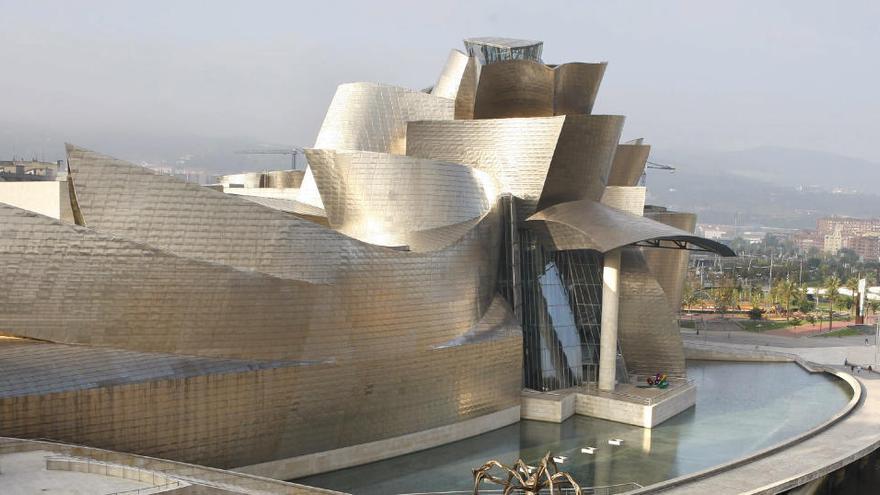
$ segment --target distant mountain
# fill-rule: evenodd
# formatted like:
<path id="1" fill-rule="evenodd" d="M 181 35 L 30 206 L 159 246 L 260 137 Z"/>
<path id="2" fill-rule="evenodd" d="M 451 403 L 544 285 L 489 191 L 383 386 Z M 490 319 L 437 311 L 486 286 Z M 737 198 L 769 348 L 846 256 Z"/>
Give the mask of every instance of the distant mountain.
<path id="1" fill-rule="evenodd" d="M 825 152 L 767 147 L 731 152 L 658 151 L 651 159 L 676 166 L 677 170 L 673 173 L 650 169 L 648 176 L 649 201 L 679 209 L 697 212 L 702 223 L 753 224 L 778 227 L 815 228 L 815 219 L 832 214 L 865 217 L 880 216 L 880 196 L 875 190 L 875 185 L 880 183 L 880 164 Z"/>
<path id="2" fill-rule="evenodd" d="M 87 130 L 53 131 L 42 128 L 23 129 L 9 124 L 0 123 L 0 160 L 12 158 L 13 153 L 17 158 L 53 161 L 65 158 L 64 143 L 68 142 L 138 164 L 147 164 L 206 171 L 217 175 L 242 171 L 273 169 L 284 169 L 290 167 L 290 155 L 244 155 L 236 152 L 242 150 L 269 148 L 286 148 L 283 144 L 264 142 L 250 137 L 208 137 L 196 135 L 171 135 L 159 133 L 141 133 L 117 131 L 91 131 Z"/>
<path id="3" fill-rule="evenodd" d="M 825 152 L 771 147 L 761 147 L 741 151 L 725 152 L 654 149 L 650 159 L 677 167 L 674 173 L 658 170 L 648 170 L 648 202 L 697 213 L 700 222 L 799 228 L 814 228 L 816 218 L 833 214 L 864 217 L 880 216 L 880 196 L 874 190 L 880 182 L 880 163 Z M 117 131 L 71 130 L 51 131 L 41 126 L 29 128 L 0 122 L 0 159 L 9 159 L 13 153 L 20 158 L 52 161 L 64 158 L 64 141 L 69 142 L 139 164 L 161 165 L 218 174 L 271 169 L 281 169 L 290 167 L 290 156 L 259 155 L 255 156 L 236 154 L 237 150 L 264 148 L 284 148 L 283 144 L 263 142 L 256 138 L 242 137 L 226 138 Z"/>
<path id="4" fill-rule="evenodd" d="M 880 162 L 874 162 L 827 152 L 773 147 L 759 147 L 745 150 L 728 152 L 703 152 L 685 151 L 671 152 L 670 157 L 681 164 L 682 169 L 697 172 L 727 174 L 771 183 L 783 186 L 798 186 L 817 188 L 830 191 L 836 188 L 866 193 L 875 193 L 880 176 Z M 658 156 L 666 155 L 658 149 Z"/>

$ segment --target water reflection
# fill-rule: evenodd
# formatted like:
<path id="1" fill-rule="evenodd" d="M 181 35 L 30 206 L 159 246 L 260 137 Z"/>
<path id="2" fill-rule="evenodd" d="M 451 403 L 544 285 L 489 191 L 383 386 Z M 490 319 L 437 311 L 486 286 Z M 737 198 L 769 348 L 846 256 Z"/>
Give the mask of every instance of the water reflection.
<path id="1" fill-rule="evenodd" d="M 472 489 L 471 470 L 492 458 L 508 464 L 520 457 L 534 463 L 548 451 L 569 457 L 561 469 L 568 471 L 584 486 L 616 484 L 633 481 L 645 485 L 704 469 L 772 445 L 820 424 L 844 406 L 849 399 L 849 391 L 837 380 L 822 374 L 809 374 L 793 363 L 730 363 L 693 361 L 688 363 L 689 376 L 697 381 L 698 405 L 652 430 L 607 421 L 576 416 L 560 424 L 526 421 L 463 441 L 384 461 L 301 479 L 296 482 L 364 495 Z M 624 439 L 621 446 L 610 446 L 607 441 L 613 438 Z M 582 447 L 597 447 L 594 455 L 581 453 Z"/>

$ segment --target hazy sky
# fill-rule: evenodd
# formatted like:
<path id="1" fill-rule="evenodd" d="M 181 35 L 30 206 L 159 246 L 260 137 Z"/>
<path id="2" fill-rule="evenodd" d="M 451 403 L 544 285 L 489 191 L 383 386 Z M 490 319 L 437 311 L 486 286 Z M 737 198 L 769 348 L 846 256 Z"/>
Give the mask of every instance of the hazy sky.
<path id="1" fill-rule="evenodd" d="M 0 123 L 8 133 L 50 130 L 60 141 L 85 134 L 164 136 L 247 137 L 269 142 L 311 146 L 337 83 L 372 80 L 419 89 L 433 84 L 450 49 L 461 48 L 462 37 L 491 35 L 543 40 L 545 62 L 609 61 L 594 113 L 626 114 L 625 138 L 644 136 L 657 148 L 737 149 L 765 145 L 825 150 L 873 160 L 880 127 L 880 62 L 880 2 L 871 1 L 620 1 L 381 1 L 377 0 L 285 2 L 167 1 L 0 1 Z"/>

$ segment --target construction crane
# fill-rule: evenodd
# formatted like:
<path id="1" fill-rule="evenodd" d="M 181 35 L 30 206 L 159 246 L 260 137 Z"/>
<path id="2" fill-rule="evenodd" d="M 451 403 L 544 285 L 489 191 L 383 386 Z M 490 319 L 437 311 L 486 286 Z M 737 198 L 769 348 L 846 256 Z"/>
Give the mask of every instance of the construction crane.
<path id="1" fill-rule="evenodd" d="M 646 163 L 646 169 L 653 169 L 664 170 L 672 172 L 676 171 L 675 167 L 668 165 L 655 162 L 649 160 Z M 646 170 L 644 170 L 639 181 L 639 186 L 645 186 L 647 177 Z"/>
<path id="2" fill-rule="evenodd" d="M 647 163 L 646 168 L 673 171 L 677 170 L 676 169 L 676 168 L 672 166 L 651 161 L 647 161 Z"/>
<path id="3" fill-rule="evenodd" d="M 251 155 L 291 155 L 291 170 L 297 170 L 297 156 L 304 153 L 304 148 L 295 146 L 290 148 L 268 149 L 252 149 L 235 151 L 236 154 Z"/>

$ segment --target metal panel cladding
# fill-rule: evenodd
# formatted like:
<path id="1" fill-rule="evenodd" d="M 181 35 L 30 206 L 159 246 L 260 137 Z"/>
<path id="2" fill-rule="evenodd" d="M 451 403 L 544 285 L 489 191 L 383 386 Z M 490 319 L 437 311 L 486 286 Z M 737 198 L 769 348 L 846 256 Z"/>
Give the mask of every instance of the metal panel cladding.
<path id="1" fill-rule="evenodd" d="M 554 68 L 531 60 L 509 60 L 487 65 L 481 68 L 475 101 L 474 118 L 495 118 L 538 117 L 558 115 L 581 115 L 590 114 L 606 67 L 606 63 L 573 63 L 563 64 Z"/>
<path id="2" fill-rule="evenodd" d="M 502 193 L 510 193 L 530 204 L 533 212 L 543 188 L 565 117 L 548 117 L 521 119 L 498 119 L 410 122 L 407 133 L 407 154 L 422 158 L 449 161 L 472 166 L 487 173 L 498 181 Z M 524 215 L 530 208 L 523 208 Z"/>
<path id="3" fill-rule="evenodd" d="M 676 316 L 670 309 L 666 295 L 661 287 L 648 268 L 638 248 L 629 247 L 623 249 L 621 255 L 621 266 L 618 341 L 629 371 L 639 374 L 651 374 L 662 372 L 675 376 L 686 376 L 686 366 L 683 346 Z"/>
<path id="4" fill-rule="evenodd" d="M 401 154 L 405 154 L 406 126 L 408 121 L 423 120 L 453 120 L 455 105 L 454 100 L 407 89 L 373 83 L 359 82 L 339 85 L 328 109 L 314 147 L 320 149 L 357 150 Z"/>
<path id="5" fill-rule="evenodd" d="M 648 266 L 660 284 L 669 300 L 670 307 L 675 314 L 679 311 L 682 303 L 683 289 L 687 271 L 689 252 L 681 250 L 651 249 L 643 249 L 643 255 Z M 688 232 L 694 232 L 696 224 L 696 214 L 671 211 L 653 211 L 649 209 L 644 213 L 647 218 L 675 227 Z"/>
<path id="6" fill-rule="evenodd" d="M 477 169 L 459 164 L 390 154 L 357 151 L 307 150 L 306 152 L 325 206 L 330 226 L 348 235 L 372 244 L 391 246 L 409 245 L 412 249 L 415 237 L 433 230 L 438 241 L 442 244 L 450 243 L 470 229 L 472 223 L 487 214 L 496 202 L 498 188 L 493 178 Z M 443 229 L 452 237 L 443 239 L 435 229 Z M 418 245 L 420 251 L 427 246 Z M 429 248 L 438 249 L 440 244 Z"/>
<path id="7" fill-rule="evenodd" d="M 615 154 L 608 181 L 608 186 L 625 186 L 629 187 L 637 185 L 645 169 L 647 160 L 649 156 L 651 147 L 640 143 L 624 143 L 617 146 L 616 154 Z"/>

